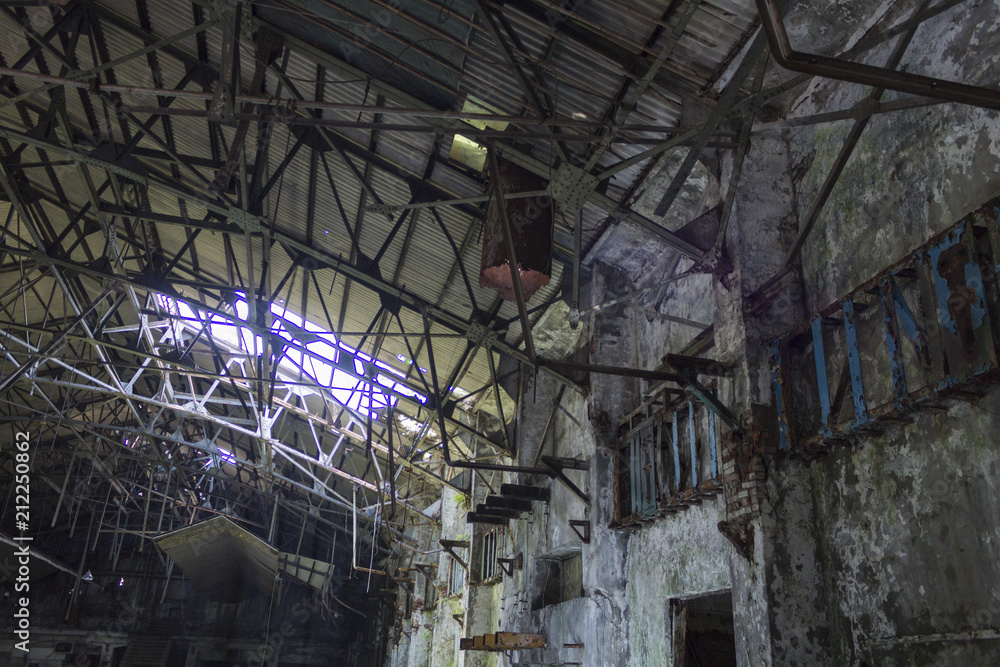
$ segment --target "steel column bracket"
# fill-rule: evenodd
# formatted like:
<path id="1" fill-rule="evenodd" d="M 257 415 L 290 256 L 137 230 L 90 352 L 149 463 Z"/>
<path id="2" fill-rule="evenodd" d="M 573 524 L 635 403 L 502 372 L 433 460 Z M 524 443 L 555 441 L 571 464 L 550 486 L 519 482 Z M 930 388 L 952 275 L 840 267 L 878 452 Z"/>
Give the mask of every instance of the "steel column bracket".
<path id="1" fill-rule="evenodd" d="M 732 377 L 732 371 L 731 367 L 715 360 L 706 358 L 669 353 L 664 356 L 662 360 L 664 364 L 674 370 L 683 369 L 688 369 L 699 374 L 726 377 Z"/>
<path id="2" fill-rule="evenodd" d="M 571 480 L 567 477 L 563 471 L 565 468 L 580 470 L 589 470 L 589 463 L 581 460 L 541 456 L 542 465 L 550 471 L 550 475 L 558 480 L 580 499 L 588 509 L 591 505 L 589 496 L 584 492 Z"/>
<path id="3" fill-rule="evenodd" d="M 415 590 L 411 586 L 415 581 L 411 578 L 397 577 L 393 577 L 393 580 L 403 588 L 410 595 L 415 597 Z"/>
<path id="4" fill-rule="evenodd" d="M 722 521 L 718 523 L 717 528 L 732 545 L 740 556 L 751 563 L 753 562 L 754 540 L 754 528 L 752 524 L 746 521 Z"/>
<path id="5" fill-rule="evenodd" d="M 426 578 L 431 585 L 435 585 L 436 583 L 433 575 L 428 570 L 432 568 L 436 569 L 438 564 L 430 563 L 417 563 L 412 567 L 424 577 Z"/>
<path id="6" fill-rule="evenodd" d="M 512 577 L 515 569 L 519 570 L 523 568 L 523 553 L 519 553 L 513 558 L 498 558 L 497 561 L 502 570 L 507 576 Z"/>
<path id="7" fill-rule="evenodd" d="M 725 255 L 720 245 L 714 245 L 705 252 L 705 253 L 695 264 L 692 268 L 692 272 L 705 273 L 713 273 L 728 274 L 731 270 L 731 263 Z"/>
<path id="8" fill-rule="evenodd" d="M 550 467 L 560 469 L 589 470 L 589 461 L 571 458 L 543 456 L 541 458 L 543 462 Z"/>
<path id="9" fill-rule="evenodd" d="M 445 551 L 451 555 L 467 573 L 469 570 L 468 565 L 455 551 L 456 548 L 469 548 L 469 542 L 464 540 L 460 541 L 444 539 L 440 539 L 439 543 Z"/>
<path id="10" fill-rule="evenodd" d="M 720 402 L 714 391 L 708 389 L 697 380 L 695 373 L 686 368 L 679 368 L 677 374 L 683 379 L 691 393 L 722 419 L 725 424 L 737 434 L 741 434 L 743 430 L 738 420 L 726 406 Z"/>
<path id="11" fill-rule="evenodd" d="M 590 520 L 570 520 L 569 524 L 571 528 L 581 540 L 584 544 L 590 544 Z"/>

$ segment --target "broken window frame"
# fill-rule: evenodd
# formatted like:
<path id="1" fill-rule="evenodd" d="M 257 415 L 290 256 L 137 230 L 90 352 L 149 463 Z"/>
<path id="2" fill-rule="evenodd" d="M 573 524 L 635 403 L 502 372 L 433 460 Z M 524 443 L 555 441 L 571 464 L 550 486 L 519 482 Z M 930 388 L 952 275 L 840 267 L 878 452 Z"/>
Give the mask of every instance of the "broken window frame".
<path id="1" fill-rule="evenodd" d="M 448 556 L 449 567 L 446 582 L 447 597 L 452 597 L 461 595 L 465 587 L 466 579 L 465 569 L 460 562 L 452 556 Z"/>
<path id="2" fill-rule="evenodd" d="M 720 493 L 722 489 L 720 452 L 718 440 L 718 419 L 712 411 L 693 396 L 675 389 L 662 389 L 619 423 L 615 462 L 615 513 L 612 525 L 618 527 L 639 525 L 677 512 Z M 636 466 L 642 464 L 644 474 L 632 474 Z"/>
<path id="3" fill-rule="evenodd" d="M 503 574 L 498 559 L 501 557 L 504 537 L 504 531 L 502 526 L 498 526 L 480 534 L 477 563 L 478 582 L 483 583 L 489 583 Z"/>

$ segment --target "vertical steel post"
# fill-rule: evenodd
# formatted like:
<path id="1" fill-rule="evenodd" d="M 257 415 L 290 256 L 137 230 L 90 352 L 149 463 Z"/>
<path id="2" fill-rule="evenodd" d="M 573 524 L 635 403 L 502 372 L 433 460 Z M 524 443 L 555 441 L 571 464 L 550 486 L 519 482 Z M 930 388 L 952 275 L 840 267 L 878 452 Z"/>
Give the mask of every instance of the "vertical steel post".
<path id="1" fill-rule="evenodd" d="M 824 436 L 828 436 L 832 434 L 830 427 L 830 416 L 831 408 L 822 330 L 822 322 L 820 316 L 815 316 L 811 323 L 814 357 L 817 379 L 817 385 L 821 410 L 821 431 Z"/>
<path id="2" fill-rule="evenodd" d="M 638 469 L 636 439 L 634 435 L 629 441 L 628 447 L 629 451 L 629 460 L 631 506 L 633 514 L 637 513 L 639 508 L 638 495 Z"/>
<path id="3" fill-rule="evenodd" d="M 790 394 L 787 352 L 783 341 L 775 340 L 772 345 L 772 364 L 771 379 L 778 419 L 779 431 L 779 451 L 789 451 L 791 447 L 789 398 Z"/>
<path id="4" fill-rule="evenodd" d="M 718 478 L 717 442 L 716 421 L 716 415 L 710 411 L 708 416 L 709 418 L 709 431 L 710 453 L 710 457 L 711 475 L 713 480 Z"/>
<path id="5" fill-rule="evenodd" d="M 506 207 L 501 179 L 501 174 L 494 147 L 488 146 L 488 156 L 494 193 L 501 221 L 501 226 L 507 251 L 512 282 L 516 302 L 522 327 L 522 337 L 527 355 L 531 363 L 535 363 L 535 351 L 529 319 L 519 273 L 520 269 L 516 256 L 510 222 Z"/>
<path id="6" fill-rule="evenodd" d="M 854 305 L 852 299 L 846 299 L 843 304 L 844 326 L 848 361 L 848 365 L 855 412 L 853 427 L 861 426 L 870 421 L 865 394 L 858 341 Z"/>
<path id="7" fill-rule="evenodd" d="M 882 282 L 880 289 L 880 295 L 883 319 L 883 328 L 890 365 L 894 395 L 894 404 L 897 409 L 902 411 L 906 409 L 908 394 L 899 335 L 898 324 L 893 296 L 894 281 L 891 277 Z"/>
<path id="8" fill-rule="evenodd" d="M 678 426 L 679 412 L 675 410 L 673 414 L 672 431 L 672 443 L 674 463 L 674 472 L 675 492 L 679 492 L 681 487 L 681 472 L 679 446 L 679 431 Z"/>
<path id="9" fill-rule="evenodd" d="M 690 443 L 691 467 L 691 487 L 695 489 L 698 485 L 698 471 L 697 444 L 694 413 L 694 405 L 693 401 L 688 401 L 688 417 L 689 421 L 688 428 Z"/>
<path id="10" fill-rule="evenodd" d="M 582 239 L 583 211 L 582 206 L 577 215 L 576 225 L 574 231 L 574 252 L 572 278 L 572 287 L 571 308 L 569 318 L 569 322 L 572 329 L 576 329 L 579 323 L 580 313 L 579 299 L 580 295 L 580 267 L 582 260 Z"/>

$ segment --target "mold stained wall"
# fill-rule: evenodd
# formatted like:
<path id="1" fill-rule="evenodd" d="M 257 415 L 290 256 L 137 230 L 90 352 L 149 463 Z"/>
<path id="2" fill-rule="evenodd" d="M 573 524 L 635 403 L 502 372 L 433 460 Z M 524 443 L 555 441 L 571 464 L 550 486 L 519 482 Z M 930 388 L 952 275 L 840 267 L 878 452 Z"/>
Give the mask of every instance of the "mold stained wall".
<path id="1" fill-rule="evenodd" d="M 979 401 L 957 403 L 944 413 L 918 415 L 909 425 L 888 425 L 881 435 L 865 437 L 811 462 L 790 459 L 769 462 L 769 477 L 754 566 L 733 569 L 739 593 L 735 601 L 742 653 L 755 656 L 753 664 L 824 665 L 997 664 L 1000 660 L 999 641 L 940 641 L 927 635 L 986 630 L 1000 626 L 1000 491 L 996 482 L 1000 456 L 1000 394 L 995 390 Z M 802 280 L 764 316 L 739 323 L 732 295 L 716 284 L 717 304 L 726 321 L 716 339 L 747 359 L 737 400 L 771 403 L 764 342 L 829 304 L 1000 193 L 1000 113 L 951 103 L 877 115 L 867 128 L 804 247 Z M 757 132 L 744 168 L 730 238 L 736 257 L 736 278 L 744 295 L 773 274 L 836 156 L 852 121 Z M 964 2 L 919 28 L 902 61 L 907 70 L 969 83 L 994 83 L 1000 66 L 1000 2 Z M 792 103 L 791 117 L 851 107 L 868 92 L 860 86 L 823 82 L 812 85 Z M 798 7 L 790 29 L 793 44 L 804 45 L 795 35 L 831 33 L 833 5 L 811 2 Z M 874 50 L 866 62 L 884 64 L 891 44 Z M 884 6 L 857 15 L 857 25 L 870 25 Z"/>
<path id="2" fill-rule="evenodd" d="M 669 600 L 729 588 L 731 548 L 716 527 L 724 515 L 720 498 L 675 516 L 661 519 L 639 530 L 624 531 L 610 527 L 614 514 L 614 463 L 610 449 L 618 421 L 639 404 L 643 387 L 633 379 L 593 374 L 590 395 L 585 398 L 567 391 L 562 404 L 576 421 L 559 411 L 554 422 L 554 440 L 547 445 L 555 455 L 588 458 L 591 466 L 589 475 L 591 540 L 583 545 L 569 529 L 568 519 L 583 517 L 584 506 L 558 483 L 552 482 L 553 495 L 542 530 L 532 532 L 527 549 L 533 556 L 570 553 L 579 548 L 583 559 L 583 597 L 536 611 L 530 616 L 532 630 L 549 635 L 551 650 L 524 657 L 529 665 L 579 661 L 586 665 L 664 666 L 672 664 Z M 659 318 L 630 306 L 620 305 L 600 311 L 593 324 L 590 351 L 592 363 L 655 369 L 666 352 L 679 349 L 701 330 Z M 703 318 L 710 324 L 713 305 L 710 286 L 697 278 L 673 286 L 663 297 L 664 311 L 692 319 Z M 597 263 L 593 276 L 594 303 L 600 303 L 638 288 L 621 269 Z M 536 397 L 534 403 L 543 403 L 536 419 L 548 419 L 547 403 Z M 531 397 L 525 395 L 524 414 L 531 414 Z M 583 649 L 559 648 L 564 644 L 584 643 Z M 544 387 L 550 396 L 557 390 L 554 385 Z"/>
<path id="3" fill-rule="evenodd" d="M 921 642 L 892 645 L 871 640 L 983 629 L 1000 626 L 1000 522 L 997 480 L 1000 398 L 994 393 L 974 404 L 959 403 L 943 414 L 921 416 L 813 461 L 768 461 L 769 478 L 751 564 L 738 557 L 715 527 L 724 514 L 718 500 L 630 532 L 611 529 L 614 467 L 609 448 L 618 419 L 637 406 L 644 388 L 635 380 L 593 375 L 588 397 L 567 391 L 562 404 L 574 419 L 557 410 L 546 453 L 589 459 L 590 512 L 555 481 L 551 504 L 534 508 L 529 521 L 513 521 L 507 546 L 524 553 L 525 564 L 493 599 L 495 629 L 548 634 L 551 650 L 518 654 L 518 664 L 670 665 L 669 600 L 732 587 L 739 659 L 742 665 L 999 664 L 996 642 Z M 738 414 L 756 403 L 771 404 L 767 342 L 852 289 L 1000 191 L 1000 128 L 997 113 L 943 103 L 874 117 L 803 249 L 803 280 L 788 287 L 768 312 L 748 320 L 742 314 L 743 299 L 777 270 L 849 128 L 849 122 L 755 132 L 744 168 L 727 239 L 734 270 L 727 281 L 677 283 L 667 300 L 640 304 L 716 326 L 714 358 L 736 365 L 736 378 L 720 395 Z M 1000 1 L 962 3 L 919 29 L 902 61 L 912 71 L 975 83 L 989 81 L 1000 68 Z M 590 327 L 589 356 L 591 363 L 655 369 L 663 352 L 676 351 L 698 331 L 622 304 L 599 312 Z M 852 43 L 884 13 L 913 11 L 909 3 L 813 2 L 796 3 L 788 22 L 793 44 L 826 53 Z M 532 574 L 539 558 L 578 553 L 582 553 L 584 597 L 531 611 Z M 529 463 L 549 415 L 557 388 L 542 377 L 537 387 L 526 382 L 519 417 L 520 463 Z M 867 93 L 859 86 L 819 81 L 784 102 L 793 117 L 848 108 Z M 635 267 L 616 268 L 598 261 L 593 265 L 593 304 L 638 288 Z M 441 633 L 431 664 L 458 664 L 453 641 Z M 585 516 L 591 521 L 591 543 L 580 544 L 567 522 Z M 885 63 L 891 44 L 871 51 L 865 62 Z M 764 83 L 769 86 L 790 76 L 772 68 Z M 732 158 L 722 158 L 724 188 Z M 562 648 L 564 643 L 584 643 L 584 649 Z"/>
<path id="4" fill-rule="evenodd" d="M 448 553 L 443 550 L 439 553 L 437 573 L 437 581 L 439 585 L 439 598 L 435 607 L 430 654 L 430 667 L 451 667 L 458 664 L 456 661 L 458 638 L 462 636 L 462 629 L 453 615 L 462 613 L 467 604 L 468 588 L 468 576 L 465 577 L 465 585 L 459 594 L 449 597 L 447 587 L 452 558 Z M 467 501 L 459 497 L 459 493 L 448 487 L 443 487 L 442 493 L 441 538 L 453 540 L 471 540 L 471 524 L 466 524 Z M 464 550 L 458 549 L 458 553 L 462 556 Z M 465 561 L 469 560 L 465 549 Z"/>
<path id="5" fill-rule="evenodd" d="M 546 455 L 588 460 L 590 472 L 566 471 L 590 497 L 590 510 L 562 484 L 542 478 L 517 480 L 487 476 L 494 488 L 505 480 L 545 484 L 552 490 L 550 503 L 537 503 L 524 520 L 511 521 L 504 540 L 504 556 L 524 555 L 523 568 L 498 584 L 470 588 L 464 637 L 503 630 L 547 634 L 549 649 L 517 653 L 517 664 L 557 664 L 665 666 L 672 664 L 669 600 L 729 588 L 731 548 L 716 528 L 722 517 L 722 499 L 711 500 L 675 517 L 666 518 L 632 532 L 610 528 L 614 513 L 614 463 L 609 449 L 618 420 L 638 405 L 642 388 L 634 379 L 592 375 L 590 393 L 566 390 L 544 442 L 541 438 L 560 387 L 543 373 L 524 381 L 518 423 L 519 465 L 530 465 L 540 445 Z M 663 320 L 622 304 L 600 311 L 590 330 L 590 359 L 593 363 L 656 368 L 664 354 L 688 342 L 700 329 Z M 553 559 L 563 559 L 579 554 L 582 562 L 582 596 L 534 610 L 533 600 L 539 586 L 537 574 Z M 691 290 L 694 281 L 668 293 L 669 312 L 711 321 L 711 292 L 706 285 Z M 624 271 L 599 263 L 595 268 L 591 303 L 598 303 L 638 288 Z M 436 625 L 428 665 L 497 665 L 497 656 L 448 654 L 443 636 Z M 442 533 L 472 534 L 472 527 L 460 527 L 449 491 L 444 492 Z M 590 542 L 585 544 L 569 525 L 570 519 L 590 520 Z M 485 486 L 477 478 L 473 502 L 484 502 Z M 435 618 L 438 626 L 445 617 L 438 611 Z"/>
<path id="6" fill-rule="evenodd" d="M 670 618 L 670 599 L 691 597 L 709 592 L 729 589 L 731 584 L 730 563 L 734 550 L 718 530 L 717 524 L 726 517 L 721 496 L 679 514 L 663 518 L 626 533 L 624 576 L 625 591 L 624 616 L 627 632 L 627 652 L 617 664 L 639 667 L 673 665 Z M 704 328 L 658 316 L 649 310 L 707 325 L 712 324 L 714 317 L 711 276 L 706 274 L 692 274 L 668 285 L 643 312 L 630 307 L 631 329 L 634 333 L 634 363 L 638 368 L 653 369 L 659 367 L 666 352 L 680 352 Z M 680 260 L 678 272 L 686 271 L 690 266 L 689 260 Z M 626 413 L 637 407 L 637 400 L 623 407 Z M 646 383 L 640 383 L 640 392 L 647 389 Z"/>

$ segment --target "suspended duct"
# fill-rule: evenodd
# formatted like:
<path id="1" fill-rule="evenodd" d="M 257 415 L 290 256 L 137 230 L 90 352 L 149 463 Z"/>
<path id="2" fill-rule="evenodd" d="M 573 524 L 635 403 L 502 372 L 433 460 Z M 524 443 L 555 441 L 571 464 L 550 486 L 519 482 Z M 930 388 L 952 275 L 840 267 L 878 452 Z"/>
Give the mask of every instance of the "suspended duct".
<path id="1" fill-rule="evenodd" d="M 234 602 L 244 599 L 251 588 L 264 595 L 272 595 L 274 588 L 274 579 L 279 569 L 316 589 L 321 589 L 332 574 L 333 564 L 295 554 L 281 552 L 224 516 L 215 517 L 153 538 L 158 547 L 178 564 L 184 574 L 205 596 L 225 602 Z"/>
<path id="2" fill-rule="evenodd" d="M 504 300 L 515 301 L 515 294 L 509 263 L 509 255 L 504 236 L 505 217 L 509 224 L 525 302 L 539 289 L 549 283 L 551 276 L 553 241 L 553 208 L 551 196 L 543 195 L 538 197 L 491 199 L 485 217 L 480 279 L 480 286 L 496 289 Z M 548 183 L 539 176 L 509 161 L 498 159 L 501 190 L 505 194 L 546 190 Z"/>

